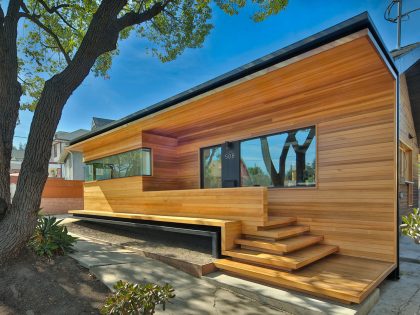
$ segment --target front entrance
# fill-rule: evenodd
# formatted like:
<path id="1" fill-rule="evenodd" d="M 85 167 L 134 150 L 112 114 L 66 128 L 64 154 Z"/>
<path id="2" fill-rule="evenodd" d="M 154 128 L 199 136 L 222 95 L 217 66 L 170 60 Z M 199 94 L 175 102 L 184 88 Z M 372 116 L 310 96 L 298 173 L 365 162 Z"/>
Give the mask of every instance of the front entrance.
<path id="1" fill-rule="evenodd" d="M 221 146 L 222 160 L 222 188 L 239 187 L 240 185 L 240 144 L 238 140 L 234 142 L 226 142 Z"/>
<path id="2" fill-rule="evenodd" d="M 201 149 L 201 188 L 221 188 L 240 187 L 240 165 L 239 161 L 240 157 L 240 144 L 238 140 L 234 142 L 227 142 L 223 144 Z"/>

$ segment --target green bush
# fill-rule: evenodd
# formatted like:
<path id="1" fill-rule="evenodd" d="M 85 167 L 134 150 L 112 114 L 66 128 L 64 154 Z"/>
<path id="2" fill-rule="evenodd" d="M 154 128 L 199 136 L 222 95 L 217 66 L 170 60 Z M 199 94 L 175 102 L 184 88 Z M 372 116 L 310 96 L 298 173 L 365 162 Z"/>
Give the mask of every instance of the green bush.
<path id="1" fill-rule="evenodd" d="M 420 244 L 420 213 L 418 207 L 417 209 L 413 209 L 413 213 L 412 213 L 407 216 L 403 216 L 402 219 L 403 224 L 401 224 L 401 230 L 403 234 L 410 237 L 418 244 Z"/>
<path id="2" fill-rule="evenodd" d="M 126 282 L 120 280 L 113 286 L 116 292 L 107 298 L 104 305 L 101 310 L 101 314 L 106 315 L 150 315 L 155 313 L 156 306 L 161 304 L 164 311 L 166 302 L 175 297 L 174 290 L 172 286 L 168 284 L 161 286 L 150 283 L 142 285 Z"/>
<path id="3" fill-rule="evenodd" d="M 34 250 L 37 255 L 42 256 L 51 257 L 55 255 L 62 255 L 69 252 L 73 252 L 73 246 L 77 239 L 74 237 L 68 234 L 67 228 L 63 225 L 58 225 L 64 220 L 57 220 L 57 218 L 48 216 L 39 216 L 37 224 L 34 234 L 31 238 L 29 242 L 29 246 Z"/>

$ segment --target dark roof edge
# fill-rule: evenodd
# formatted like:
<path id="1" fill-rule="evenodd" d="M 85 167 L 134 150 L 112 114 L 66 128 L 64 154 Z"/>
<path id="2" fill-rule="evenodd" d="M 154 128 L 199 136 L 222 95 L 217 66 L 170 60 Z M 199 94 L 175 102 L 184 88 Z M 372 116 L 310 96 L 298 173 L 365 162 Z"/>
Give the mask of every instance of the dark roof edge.
<path id="1" fill-rule="evenodd" d="M 361 30 L 368 28 L 377 42 L 387 60 L 395 72 L 398 73 L 393 61 L 369 15 L 366 11 L 358 15 L 329 28 L 260 58 L 233 70 L 178 94 L 125 117 L 107 125 L 97 130 L 93 131 L 71 141 L 70 145 L 75 144 L 139 119 L 155 113 L 197 96 L 225 85 L 291 58 L 314 49 Z"/>

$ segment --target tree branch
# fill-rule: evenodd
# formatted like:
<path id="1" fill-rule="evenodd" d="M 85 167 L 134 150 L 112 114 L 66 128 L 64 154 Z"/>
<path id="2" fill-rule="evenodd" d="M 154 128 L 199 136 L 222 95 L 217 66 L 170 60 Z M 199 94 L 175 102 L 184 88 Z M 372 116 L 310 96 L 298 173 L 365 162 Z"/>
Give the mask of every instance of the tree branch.
<path id="1" fill-rule="evenodd" d="M 21 12 L 20 15 L 21 17 L 29 19 L 31 21 L 46 32 L 53 38 L 56 43 L 58 47 L 58 48 L 63 55 L 68 65 L 69 63 L 70 65 L 71 59 L 69 55 L 65 50 L 60 41 L 58 37 L 52 30 L 52 29 L 47 26 L 40 21 L 37 16 L 29 14 L 30 13 L 25 12 Z"/>
<path id="2" fill-rule="evenodd" d="M 0 26 L 3 27 L 4 17 L 4 12 L 0 3 Z"/>
<path id="3" fill-rule="evenodd" d="M 77 29 L 70 24 L 59 11 L 59 9 L 63 8 L 67 8 L 71 6 L 68 4 L 61 4 L 56 6 L 50 7 L 48 5 L 45 1 L 41 0 L 37 0 L 37 2 L 41 4 L 46 11 L 51 14 L 57 14 L 60 18 L 67 26 L 71 28 L 75 31 L 77 31 Z"/>
<path id="4" fill-rule="evenodd" d="M 167 5 L 172 1 L 170 0 L 166 0 L 163 2 L 158 2 L 156 3 L 151 7 L 145 11 L 138 13 L 132 11 L 127 13 L 120 18 L 118 20 L 118 26 L 120 30 L 122 30 L 128 27 L 138 24 L 140 24 L 151 19 L 163 11 Z"/>

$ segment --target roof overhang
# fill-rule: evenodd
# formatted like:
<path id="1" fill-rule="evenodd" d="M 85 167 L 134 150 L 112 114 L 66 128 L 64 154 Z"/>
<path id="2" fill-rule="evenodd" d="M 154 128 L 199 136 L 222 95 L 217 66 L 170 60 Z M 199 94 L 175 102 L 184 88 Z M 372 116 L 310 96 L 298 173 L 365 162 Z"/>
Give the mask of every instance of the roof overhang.
<path id="1" fill-rule="evenodd" d="M 307 38 L 281 49 L 229 72 L 174 96 L 125 117 L 101 128 L 83 135 L 71 141 L 70 145 L 76 144 L 123 126 L 189 100 L 213 90 L 217 89 L 268 68 L 336 41 L 353 34 L 367 29 L 374 42 L 382 56 L 384 61 L 393 73 L 398 73 L 397 69 L 391 56 L 385 46 L 367 12 L 365 12 Z"/>

